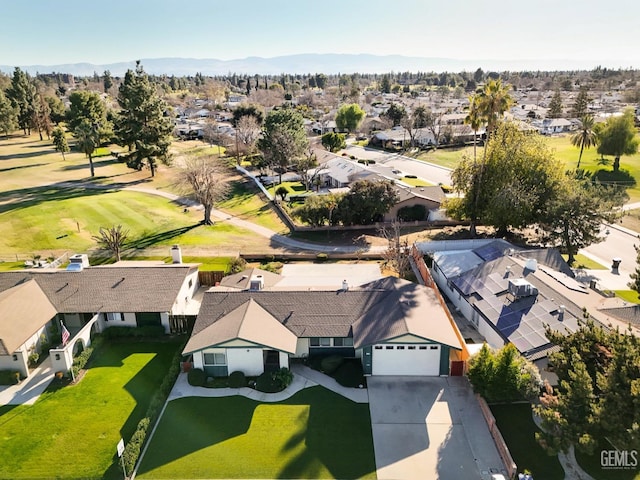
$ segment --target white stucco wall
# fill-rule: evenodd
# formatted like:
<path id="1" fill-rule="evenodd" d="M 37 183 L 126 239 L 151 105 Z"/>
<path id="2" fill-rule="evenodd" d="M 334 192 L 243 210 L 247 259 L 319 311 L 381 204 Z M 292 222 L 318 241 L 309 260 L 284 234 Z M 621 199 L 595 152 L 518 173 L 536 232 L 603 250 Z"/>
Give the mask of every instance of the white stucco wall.
<path id="1" fill-rule="evenodd" d="M 288 354 L 283 352 L 279 352 L 279 357 L 280 367 L 283 368 L 289 368 L 289 356 Z"/>
<path id="2" fill-rule="evenodd" d="M 307 357 L 309 354 L 309 339 L 307 338 L 298 338 L 297 340 L 295 356 L 298 357 Z"/>
<path id="3" fill-rule="evenodd" d="M 111 326 L 120 326 L 135 327 L 137 326 L 135 313 L 129 313 L 123 313 L 122 316 L 122 321 L 118 322 L 108 322 L 110 327 Z"/>
<path id="4" fill-rule="evenodd" d="M 23 378 L 28 377 L 28 355 L 22 351 L 18 351 L 13 354 L 7 355 L 0 355 L 0 370 L 19 371 Z M 16 355 L 16 360 L 12 359 L 14 354 Z"/>
<path id="5" fill-rule="evenodd" d="M 505 345 L 505 341 L 487 322 L 484 318 L 480 316 L 479 319 L 478 332 L 483 336 L 486 341 L 488 345 L 494 348 L 500 348 Z"/>
<path id="6" fill-rule="evenodd" d="M 220 347 L 244 347 L 255 348 L 256 344 L 244 340 L 236 339 L 231 341 L 219 344 Z"/>
<path id="7" fill-rule="evenodd" d="M 203 364 L 203 356 L 201 351 L 198 351 L 193 353 L 193 367 L 197 369 L 203 369 L 204 365 Z"/>
<path id="8" fill-rule="evenodd" d="M 199 288 L 198 275 L 198 271 L 196 267 L 192 272 L 187 275 L 184 282 L 181 287 L 172 307 L 171 314 L 178 315 L 186 314 L 186 309 L 198 288 Z"/>
<path id="9" fill-rule="evenodd" d="M 166 334 L 169 334 L 171 330 L 170 329 L 169 315 L 167 312 L 164 312 L 160 313 L 161 324 L 164 328 Z"/>
<path id="10" fill-rule="evenodd" d="M 67 349 L 54 349 L 50 350 L 50 355 L 52 364 L 52 368 L 54 372 L 68 372 L 69 366 L 73 364 L 73 348 Z"/>
<path id="11" fill-rule="evenodd" d="M 228 370 L 229 374 L 235 371 L 242 371 L 247 376 L 258 376 L 264 372 L 264 367 L 263 350 L 258 348 L 231 348 L 226 349 Z"/>

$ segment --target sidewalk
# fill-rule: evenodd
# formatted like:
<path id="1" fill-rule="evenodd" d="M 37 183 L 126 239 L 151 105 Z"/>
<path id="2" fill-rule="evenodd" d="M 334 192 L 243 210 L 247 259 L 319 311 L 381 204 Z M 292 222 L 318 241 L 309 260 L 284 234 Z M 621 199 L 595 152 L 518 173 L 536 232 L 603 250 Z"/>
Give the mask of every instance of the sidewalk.
<path id="1" fill-rule="evenodd" d="M 289 398 L 304 388 L 320 385 L 357 403 L 368 403 L 368 394 L 366 389 L 347 388 L 340 385 L 331 377 L 302 365 L 296 364 L 291 366 L 291 370 L 294 374 L 293 381 L 285 390 L 275 393 L 264 393 L 248 387 L 238 388 L 215 388 L 197 387 L 189 385 L 186 372 L 180 374 L 166 402 L 179 398 L 192 396 L 205 397 L 222 397 L 238 395 L 260 402 L 272 403 L 282 401 Z"/>
<path id="2" fill-rule="evenodd" d="M 8 386 L 0 386 L 0 405 L 13 405 L 26 404 L 30 405 L 34 404 L 39 397 L 48 386 L 54 376 L 54 372 L 52 366 L 50 357 L 47 357 L 37 368 L 32 371 L 27 379 L 23 380 L 20 384 Z"/>

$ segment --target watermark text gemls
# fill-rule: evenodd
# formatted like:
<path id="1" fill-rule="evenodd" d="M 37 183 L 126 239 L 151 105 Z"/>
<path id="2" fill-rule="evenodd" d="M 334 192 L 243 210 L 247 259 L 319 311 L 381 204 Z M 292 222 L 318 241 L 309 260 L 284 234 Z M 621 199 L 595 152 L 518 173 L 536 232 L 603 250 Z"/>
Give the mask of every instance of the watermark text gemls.
<path id="1" fill-rule="evenodd" d="M 638 466 L 638 452 L 635 450 L 602 450 L 600 453 L 601 468 L 606 469 L 636 469 Z"/>

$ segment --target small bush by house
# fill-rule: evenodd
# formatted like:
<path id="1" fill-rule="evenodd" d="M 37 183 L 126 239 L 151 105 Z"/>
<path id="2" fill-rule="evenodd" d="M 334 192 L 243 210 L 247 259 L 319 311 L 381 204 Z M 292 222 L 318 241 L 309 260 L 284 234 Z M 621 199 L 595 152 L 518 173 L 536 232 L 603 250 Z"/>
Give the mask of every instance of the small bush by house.
<path id="1" fill-rule="evenodd" d="M 336 371 L 344 361 L 343 357 L 339 355 L 330 355 L 321 360 L 321 370 L 329 375 L 333 375 Z"/>
<path id="2" fill-rule="evenodd" d="M 338 367 L 333 376 L 338 383 L 343 386 L 352 388 L 356 388 L 364 384 L 364 379 L 362 367 L 360 361 L 346 361 Z"/>
<path id="3" fill-rule="evenodd" d="M 204 386 L 206 380 L 206 376 L 205 372 L 201 369 L 193 369 L 188 372 L 188 383 L 193 386 Z"/>
<path id="4" fill-rule="evenodd" d="M 228 379 L 228 383 L 229 387 L 234 388 L 241 388 L 247 386 L 247 380 L 243 372 L 239 371 L 234 371 L 229 375 Z"/>
<path id="5" fill-rule="evenodd" d="M 20 372 L 16 371 L 8 370 L 0 370 L 0 385 L 10 385 L 19 384 L 21 377 Z"/>

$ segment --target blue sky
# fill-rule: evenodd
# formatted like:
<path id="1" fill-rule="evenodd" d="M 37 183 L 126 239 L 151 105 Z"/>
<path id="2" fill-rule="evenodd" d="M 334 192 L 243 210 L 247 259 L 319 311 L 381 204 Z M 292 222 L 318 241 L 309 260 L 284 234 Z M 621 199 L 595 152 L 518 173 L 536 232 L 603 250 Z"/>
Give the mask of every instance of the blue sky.
<path id="1" fill-rule="evenodd" d="M 85 62 L 101 64 L 146 58 L 179 57 L 230 59 L 252 56 L 269 57 L 300 53 L 365 53 L 465 59 L 537 59 L 551 61 L 561 59 L 579 60 L 594 66 L 600 64 L 612 67 L 640 67 L 640 3 L 636 0 L 477 0 L 340 0 L 183 0 L 102 0 L 2 0 L 0 38 L 0 65 L 56 64 Z"/>

